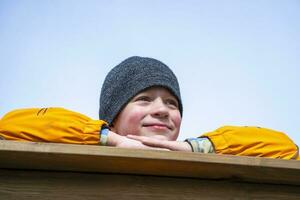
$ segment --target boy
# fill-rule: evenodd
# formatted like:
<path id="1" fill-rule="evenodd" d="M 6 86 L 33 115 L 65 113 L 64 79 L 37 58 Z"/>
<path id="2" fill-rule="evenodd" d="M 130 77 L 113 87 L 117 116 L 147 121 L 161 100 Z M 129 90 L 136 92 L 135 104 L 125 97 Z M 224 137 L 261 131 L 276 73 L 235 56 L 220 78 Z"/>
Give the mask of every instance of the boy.
<path id="1" fill-rule="evenodd" d="M 106 77 L 101 90 L 99 116 L 101 120 L 93 120 L 81 114 L 59 108 L 17 110 L 7 114 L 0 122 L 0 134 L 3 138 L 12 140 L 58 142 L 78 144 L 98 144 L 112 146 L 131 148 L 176 150 L 226 154 L 269 157 L 273 158 L 294 159 L 298 156 L 297 146 L 283 133 L 267 129 L 255 127 L 243 127 L 225 126 L 197 138 L 190 138 L 183 142 L 176 141 L 179 133 L 183 108 L 180 93 L 179 85 L 176 77 L 169 67 L 157 60 L 151 58 L 135 57 L 127 59 L 112 69 Z"/>
<path id="2" fill-rule="evenodd" d="M 142 143 L 120 136 L 135 135 L 145 136 L 151 138 L 155 138 L 159 140 L 176 140 L 178 136 L 180 128 L 182 112 L 182 105 L 179 86 L 176 76 L 166 65 L 159 61 L 151 58 L 144 58 L 135 56 L 127 59 L 118 65 L 109 72 L 103 84 L 100 99 L 100 106 L 99 117 L 107 122 L 111 130 L 108 134 L 108 145 L 132 147 L 132 145 L 137 145 Z M 187 149 L 191 149 L 187 143 Z"/>

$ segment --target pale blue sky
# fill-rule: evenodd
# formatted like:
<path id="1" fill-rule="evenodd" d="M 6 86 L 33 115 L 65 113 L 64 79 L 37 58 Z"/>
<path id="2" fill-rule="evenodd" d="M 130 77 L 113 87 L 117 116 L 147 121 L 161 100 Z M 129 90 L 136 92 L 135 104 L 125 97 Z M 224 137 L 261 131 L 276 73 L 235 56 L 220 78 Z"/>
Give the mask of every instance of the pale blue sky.
<path id="1" fill-rule="evenodd" d="M 299 106 L 300 64 L 299 58 L 300 42 L 300 1 L 294 0 L 236 1 L 210 0 L 204 1 L 188 0 L 184 1 L 168 0 L 93 1 L 89 0 L 75 1 L 68 0 L 34 1 L 0 0 L 0 65 L 1 69 L 0 88 L 0 117 L 15 108 L 36 107 L 63 107 L 80 112 L 96 119 L 98 118 L 99 97 L 101 86 L 105 76 L 110 69 L 126 58 L 134 55 L 152 57 L 162 61 L 172 68 L 177 75 L 180 82 L 184 108 L 184 114 L 180 140 L 213 130 L 223 125 L 250 125 L 266 127 L 286 132 L 296 143 L 300 145 L 300 110 Z"/>

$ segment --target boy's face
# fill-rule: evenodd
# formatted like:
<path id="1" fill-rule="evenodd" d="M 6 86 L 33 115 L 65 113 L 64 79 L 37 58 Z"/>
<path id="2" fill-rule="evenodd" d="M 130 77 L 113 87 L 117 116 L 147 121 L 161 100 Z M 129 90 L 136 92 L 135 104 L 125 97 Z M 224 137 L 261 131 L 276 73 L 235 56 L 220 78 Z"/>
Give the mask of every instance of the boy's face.
<path id="1" fill-rule="evenodd" d="M 164 140 L 176 140 L 178 136 L 180 128 L 181 122 L 181 117 L 180 112 L 178 106 L 178 102 L 176 98 L 166 89 L 162 87 L 152 87 L 136 95 L 126 106 L 121 112 L 116 119 L 113 124 L 112 131 L 113 131 L 121 135 L 128 135 L 128 134 L 145 136 L 158 138 Z"/>

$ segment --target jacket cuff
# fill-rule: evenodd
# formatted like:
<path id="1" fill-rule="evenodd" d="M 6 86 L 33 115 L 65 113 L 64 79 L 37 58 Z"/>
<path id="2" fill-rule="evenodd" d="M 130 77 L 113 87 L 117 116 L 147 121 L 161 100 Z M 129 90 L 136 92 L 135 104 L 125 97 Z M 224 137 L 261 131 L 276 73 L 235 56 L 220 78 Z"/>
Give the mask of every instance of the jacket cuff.
<path id="1" fill-rule="evenodd" d="M 214 147 L 213 146 L 210 140 L 206 137 L 201 137 L 199 138 L 189 138 L 185 140 L 191 147 L 193 152 L 208 153 L 215 153 Z"/>
<path id="2" fill-rule="evenodd" d="M 104 125 L 103 125 L 100 130 L 100 141 L 99 141 L 101 146 L 105 146 L 107 145 L 108 137 L 109 130 L 108 126 Z"/>

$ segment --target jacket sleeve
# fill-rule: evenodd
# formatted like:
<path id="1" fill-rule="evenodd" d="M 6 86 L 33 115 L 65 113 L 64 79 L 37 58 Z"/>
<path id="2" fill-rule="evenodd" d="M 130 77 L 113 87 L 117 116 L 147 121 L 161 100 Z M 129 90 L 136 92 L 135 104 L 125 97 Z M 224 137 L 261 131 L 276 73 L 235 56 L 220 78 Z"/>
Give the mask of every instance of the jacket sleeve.
<path id="1" fill-rule="evenodd" d="M 73 144 L 89 144 L 94 145 L 99 144 L 100 137 L 99 132 L 102 126 L 107 125 L 103 120 L 93 120 L 86 116 L 79 113 L 64 109 L 65 108 L 31 108 L 29 109 L 21 109 L 12 111 L 6 114 L 0 121 L 0 138 L 7 140 L 25 141 L 42 142 L 66 143 Z"/>
<path id="2" fill-rule="evenodd" d="M 212 132 L 206 133 L 200 137 L 208 137 L 213 144 L 215 152 L 219 154 L 227 154 L 245 156 L 253 156 L 274 158 L 289 159 L 299 159 L 299 153 L 298 146 L 285 134 L 281 132 L 269 129 L 258 127 L 250 127 L 228 126 L 224 126 Z"/>

